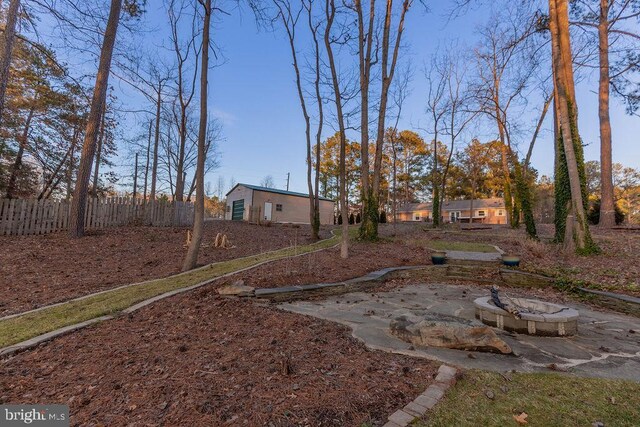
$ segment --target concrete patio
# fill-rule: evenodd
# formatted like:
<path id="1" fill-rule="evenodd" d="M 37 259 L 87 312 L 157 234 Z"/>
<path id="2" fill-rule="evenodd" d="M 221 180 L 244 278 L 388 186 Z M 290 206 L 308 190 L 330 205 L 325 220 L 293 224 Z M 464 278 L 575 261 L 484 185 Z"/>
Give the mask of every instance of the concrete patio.
<path id="1" fill-rule="evenodd" d="M 417 284 L 383 293 L 366 293 L 360 292 L 334 296 L 319 301 L 300 301 L 280 304 L 279 308 L 348 325 L 353 331 L 353 336 L 363 341 L 370 348 L 438 360 L 465 368 L 476 368 L 502 372 L 513 370 L 525 372 L 557 370 L 583 376 L 628 379 L 640 382 L 640 319 L 609 312 L 597 311 L 583 304 L 571 303 L 566 304 L 580 312 L 577 335 L 570 337 L 539 337 L 506 332 L 498 329 L 493 330 L 514 350 L 514 356 L 426 347 L 419 348 L 393 337 L 389 332 L 390 321 L 401 315 L 425 316 L 429 312 L 473 321 L 481 325 L 475 318 L 474 299 L 488 294 L 488 287 L 463 285 Z"/>

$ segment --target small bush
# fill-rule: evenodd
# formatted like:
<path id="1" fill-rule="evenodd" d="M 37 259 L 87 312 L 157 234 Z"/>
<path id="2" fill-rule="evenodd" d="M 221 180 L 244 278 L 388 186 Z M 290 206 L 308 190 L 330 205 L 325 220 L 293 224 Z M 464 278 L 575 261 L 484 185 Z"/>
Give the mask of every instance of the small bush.
<path id="1" fill-rule="evenodd" d="M 358 225 L 361 221 L 361 216 L 360 212 L 358 212 L 355 219 L 355 220 Z"/>
<path id="2" fill-rule="evenodd" d="M 343 221 L 343 220 L 341 213 L 338 217 L 337 222 L 338 225 L 342 225 Z"/>
<path id="3" fill-rule="evenodd" d="M 351 213 L 349 217 L 349 224 L 352 225 L 355 223 L 355 217 L 353 213 Z"/>
<path id="4" fill-rule="evenodd" d="M 379 224 L 380 223 L 387 223 L 387 219 L 386 212 L 384 210 L 380 212 Z"/>

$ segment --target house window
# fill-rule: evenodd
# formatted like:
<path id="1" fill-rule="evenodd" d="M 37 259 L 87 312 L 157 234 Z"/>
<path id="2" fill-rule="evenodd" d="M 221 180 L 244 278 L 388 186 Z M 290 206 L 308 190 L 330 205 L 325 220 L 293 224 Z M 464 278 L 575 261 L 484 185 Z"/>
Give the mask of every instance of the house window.
<path id="1" fill-rule="evenodd" d="M 504 211 L 501 209 L 500 208 L 497 212 L 497 216 L 504 216 Z"/>
<path id="2" fill-rule="evenodd" d="M 420 221 L 420 215 L 415 215 L 415 221 Z"/>
<path id="3" fill-rule="evenodd" d="M 479 217 L 485 217 L 486 215 L 486 211 L 482 210 L 481 210 L 477 211 L 478 218 Z"/>
<path id="4" fill-rule="evenodd" d="M 451 212 L 450 213 L 450 222 L 455 222 L 460 218 L 461 212 L 459 211 L 453 211 Z"/>
<path id="5" fill-rule="evenodd" d="M 283 208 L 283 205 L 281 204 L 276 204 L 276 211 L 278 212 L 282 212 Z"/>

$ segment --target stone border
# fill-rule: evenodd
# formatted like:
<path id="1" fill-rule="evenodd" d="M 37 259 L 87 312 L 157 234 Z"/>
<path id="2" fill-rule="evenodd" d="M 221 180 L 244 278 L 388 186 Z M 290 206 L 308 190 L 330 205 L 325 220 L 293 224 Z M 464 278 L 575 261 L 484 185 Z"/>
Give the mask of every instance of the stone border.
<path id="1" fill-rule="evenodd" d="M 411 402 L 389 416 L 387 423 L 382 427 L 405 427 L 413 423 L 416 419 L 424 417 L 444 396 L 447 390 L 456 383 L 456 379 L 457 369 L 444 364 L 439 367 L 437 375 L 435 379 L 435 383 L 431 385 L 420 395 Z"/>
<path id="2" fill-rule="evenodd" d="M 615 299 L 629 303 L 636 304 L 640 304 L 640 298 L 635 297 L 627 295 L 614 293 L 611 292 L 595 290 L 582 287 L 577 288 L 583 292 L 611 298 Z"/>

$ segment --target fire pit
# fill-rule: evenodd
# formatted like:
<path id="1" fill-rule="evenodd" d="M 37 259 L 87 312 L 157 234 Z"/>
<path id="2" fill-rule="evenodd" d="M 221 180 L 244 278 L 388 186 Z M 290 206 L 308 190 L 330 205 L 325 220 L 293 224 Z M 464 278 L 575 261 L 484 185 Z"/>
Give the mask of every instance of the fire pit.
<path id="1" fill-rule="evenodd" d="M 577 321 L 579 314 L 577 310 L 557 304 L 537 300 L 520 298 L 512 298 L 511 300 L 518 308 L 518 316 L 495 305 L 492 296 L 475 299 L 476 317 L 485 324 L 504 330 L 531 335 L 546 336 L 569 336 L 577 333 Z"/>

